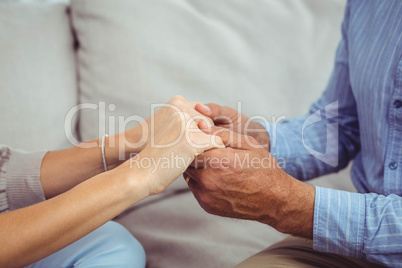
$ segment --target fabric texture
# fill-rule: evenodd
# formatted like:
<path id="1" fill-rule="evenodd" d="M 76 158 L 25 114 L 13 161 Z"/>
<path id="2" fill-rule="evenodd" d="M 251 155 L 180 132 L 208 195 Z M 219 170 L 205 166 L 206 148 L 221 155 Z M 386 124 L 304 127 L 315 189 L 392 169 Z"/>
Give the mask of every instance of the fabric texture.
<path id="1" fill-rule="evenodd" d="M 78 59 L 81 92 L 80 103 L 93 103 L 106 102 L 105 114 L 102 110 L 82 109 L 80 117 L 80 132 L 84 141 L 103 136 L 104 132 L 119 132 L 114 125 L 109 129 L 108 117 L 136 115 L 146 118 L 154 112 L 150 104 L 163 104 L 176 95 L 182 95 L 189 100 L 218 103 L 236 108 L 241 101 L 240 110 L 249 116 L 259 115 L 268 117 L 285 115 L 290 116 L 306 112 L 313 99 L 319 97 L 328 79 L 336 45 L 340 38 L 339 31 L 344 2 L 335 0 L 323 2 L 318 0 L 300 1 L 289 0 L 281 1 L 254 0 L 246 1 L 219 0 L 215 1 L 159 0 L 142 1 L 138 0 L 72 0 L 73 25 L 79 42 Z M 115 110 L 109 108 L 109 104 L 116 105 Z M 100 121 L 99 111 L 103 115 Z M 139 122 L 133 121 L 129 126 Z"/>
<path id="2" fill-rule="evenodd" d="M 339 40 L 344 1 L 294 0 L 277 1 L 259 0 L 245 1 L 219 0 L 215 1 L 105 0 L 78 0 L 71 3 L 73 25 L 79 42 L 78 57 L 80 100 L 81 104 L 90 103 L 97 105 L 95 109 L 87 108 L 80 111 L 80 131 L 82 138 L 86 140 L 121 131 L 118 116 L 138 115 L 145 118 L 154 110 L 150 104 L 164 103 L 178 93 L 190 100 L 213 102 L 234 107 L 249 116 L 262 115 L 274 120 L 282 115 L 291 116 L 306 112 L 312 101 L 319 97 L 330 74 L 335 49 Z M 255 222 L 226 219 L 206 214 L 197 203 L 184 180 L 180 178 L 160 195 L 146 199 L 116 219 L 131 231 L 144 246 L 150 267 L 217 267 L 232 267 L 247 257 L 285 237 L 268 226 Z M 323 184 L 350 190 L 350 179 L 347 172 L 332 176 Z M 114 116 L 115 124 L 109 122 L 109 116 Z M 133 120 L 127 127 L 139 123 Z M 236 106 L 241 100 L 241 108 Z"/>
<path id="3" fill-rule="evenodd" d="M 67 112 L 77 104 L 77 90 L 73 35 L 71 30 L 68 7 L 64 4 L 30 3 L 4 2 L 0 0 L 0 120 L 4 126 L 0 134 L 1 143 L 16 148 L 31 151 L 37 151 L 62 148 L 71 146 L 66 137 L 64 125 Z M 74 136 L 77 117 L 73 117 L 71 124 Z"/>
<path id="4" fill-rule="evenodd" d="M 64 268 L 72 268 L 70 267 L 84 268 L 144 268 L 146 261 L 144 250 L 141 245 L 124 227 L 117 223 L 110 221 L 105 224 L 76 242 L 53 254 L 39 261 L 27 266 L 26 268 L 47 268 L 51 267 Z"/>
<path id="5" fill-rule="evenodd" d="M 6 212 L 38 203 L 45 200 L 44 194 L 40 180 L 40 168 L 45 152 L 33 153 L 25 153 L 21 151 L 13 150 L 0 144 L 0 213 Z"/>
<path id="6" fill-rule="evenodd" d="M 335 67 L 327 87 L 321 98 L 311 106 L 310 113 L 302 117 L 287 120 L 276 125 L 268 125 L 267 129 L 273 139 L 271 146 L 273 155 L 287 159 L 286 171 L 298 179 L 305 180 L 342 169 L 350 160 L 354 159 L 351 176 L 356 187 L 360 193 L 352 193 L 316 187 L 314 226 L 314 249 L 360 258 L 392 267 L 402 267 L 402 247 L 401 243 L 402 227 L 400 216 L 402 205 L 402 141 L 401 137 L 402 129 L 402 49 L 402 1 L 350 1 L 346 10 L 342 29 L 343 37 L 336 54 Z M 305 127 L 305 123 L 310 120 L 315 123 Z M 311 153 L 312 149 L 320 154 Z"/>
<path id="7" fill-rule="evenodd" d="M 319 252 L 313 249 L 313 241 L 310 239 L 299 238 L 290 236 L 282 241 L 277 243 L 262 251 L 254 255 L 237 265 L 236 268 L 282 268 L 286 267 L 309 268 L 343 268 L 347 267 L 362 268 L 378 268 L 385 267 L 380 265 L 371 263 L 360 259 L 342 256 L 335 254 Z"/>

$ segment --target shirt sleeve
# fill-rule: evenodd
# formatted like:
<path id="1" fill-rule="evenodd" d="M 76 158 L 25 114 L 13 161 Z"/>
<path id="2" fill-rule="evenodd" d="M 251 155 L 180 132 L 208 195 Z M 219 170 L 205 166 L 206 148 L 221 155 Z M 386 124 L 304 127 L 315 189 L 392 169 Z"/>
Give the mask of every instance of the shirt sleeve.
<path id="1" fill-rule="evenodd" d="M 364 259 L 376 263 L 392 267 L 402 267 L 401 243 L 400 239 L 402 232 L 402 223 L 400 213 L 402 206 L 402 197 L 394 194 L 386 196 L 373 193 L 364 194 L 345 192 L 343 191 L 316 187 L 316 193 L 314 217 L 314 237 L 313 246 L 315 250 L 339 254 Z"/>
<path id="2" fill-rule="evenodd" d="M 308 113 L 301 117 L 285 120 L 277 124 L 273 123 L 265 124 L 271 140 L 271 152 L 283 166 L 284 170 L 297 179 L 306 180 L 342 169 L 360 150 L 359 128 L 355 98 L 350 86 L 347 35 L 350 5 L 350 0 L 346 8 L 344 21 L 342 25 L 342 39 L 337 49 L 334 69 L 326 89 L 320 99 L 313 103 Z M 402 197 L 393 194 L 386 196 L 373 193 L 362 194 L 324 188 L 316 187 L 314 214 L 313 245 L 315 250 L 359 258 L 391 267 L 402 267 L 401 241 L 402 229 Z"/>
<path id="3" fill-rule="evenodd" d="M 309 112 L 301 117 L 287 119 L 278 123 L 272 123 L 262 124 L 266 129 L 270 137 L 271 154 L 281 163 L 281 167 L 289 174 L 300 180 L 306 180 L 337 171 L 347 166 L 348 162 L 353 159 L 360 149 L 359 127 L 356 102 L 350 85 L 347 40 L 347 32 L 349 12 L 349 2 L 346 7 L 345 16 L 342 26 L 342 39 L 337 48 L 334 68 L 327 86 L 321 97 L 311 105 Z"/>
<path id="4" fill-rule="evenodd" d="M 31 153 L 27 153 L 9 148 L 4 146 L 0 146 L 0 213 L 22 208 L 45 200 L 43 189 L 40 180 L 40 169 L 43 157 L 47 152 Z"/>

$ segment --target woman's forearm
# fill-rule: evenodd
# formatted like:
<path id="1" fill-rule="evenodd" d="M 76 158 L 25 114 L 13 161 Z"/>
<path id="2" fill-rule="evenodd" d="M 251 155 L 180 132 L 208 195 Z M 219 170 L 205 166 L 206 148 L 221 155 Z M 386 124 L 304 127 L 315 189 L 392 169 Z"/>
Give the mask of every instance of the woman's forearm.
<path id="1" fill-rule="evenodd" d="M 47 199 L 67 191 L 82 182 L 100 173 L 104 172 L 104 168 L 101 149 L 101 145 L 102 139 L 96 139 L 80 145 L 91 145 L 90 148 L 82 148 L 88 146 L 79 146 L 57 151 L 51 151 L 46 154 L 42 162 L 40 173 L 40 178 L 45 195 Z M 109 170 L 110 170 L 121 164 L 133 154 L 139 153 L 142 148 L 134 146 L 141 138 L 141 126 L 137 126 L 125 132 L 109 137 L 105 139 L 105 150 L 106 162 Z"/>
<path id="2" fill-rule="evenodd" d="M 116 169 L 96 176 L 84 182 L 67 192 L 38 204 L 11 212 L 0 214 L 0 235 L 2 242 L 0 249 L 0 267 L 20 267 L 41 259 L 53 253 L 74 242 L 100 226 L 120 213 L 133 204 L 148 196 L 147 188 L 143 187 L 141 177 L 145 178 L 149 175 L 140 170 L 122 171 L 124 169 Z"/>
<path id="3" fill-rule="evenodd" d="M 101 137 L 100 139 L 87 142 L 83 144 L 91 144 L 90 148 L 80 148 L 80 146 L 58 151 L 54 151 L 47 153 L 42 162 L 40 178 L 45 195 L 47 199 L 69 190 L 76 185 L 104 171 L 101 149 Z M 169 109 L 165 107 L 159 110 L 153 115 L 133 128 L 105 139 L 105 153 L 108 169 L 114 168 L 129 158 L 143 150 L 149 143 L 151 139 L 151 134 L 155 139 L 155 134 L 163 130 L 168 117 L 177 116 L 181 113 L 186 112 L 192 117 L 198 120 L 202 117 L 205 120 L 210 120 L 193 109 L 196 103 L 189 103 L 182 97 L 176 95 L 168 104 Z M 176 125 L 176 130 L 181 128 Z"/>
<path id="4" fill-rule="evenodd" d="M 155 122 L 157 127 L 153 134 L 155 144 L 168 146 L 155 146 L 149 143 L 137 146 L 124 146 L 125 151 L 124 156 L 141 151 L 138 155 L 120 165 L 119 151 L 123 146 L 114 147 L 106 143 L 106 157 L 109 168 L 119 165 L 118 167 L 102 174 L 103 168 L 102 155 L 99 146 L 85 149 L 79 147 L 48 153 L 42 161 L 41 174 L 41 180 L 45 194 L 48 200 L 32 206 L 0 214 L 0 236 L 2 244 L 0 248 L 0 267 L 18 267 L 28 264 L 45 257 L 76 241 L 114 217 L 130 206 L 150 195 L 155 195 L 162 191 L 178 177 L 198 155 L 209 149 L 224 147 L 222 140 L 218 137 L 213 138 L 199 129 L 196 122 L 190 117 L 194 111 L 183 98 L 178 96 L 172 99 L 167 106 L 181 107 L 184 111 L 179 113 L 174 109 L 164 107 L 155 114 Z M 150 132 L 142 133 L 136 132 L 137 127 L 125 132 L 123 136 L 117 135 L 118 144 L 126 141 L 123 137 L 127 134 L 127 140 L 132 143 L 138 142 L 143 136 L 150 137 Z M 169 165 L 144 166 L 140 163 L 158 163 L 162 160 L 170 159 L 172 152 L 182 161 L 170 161 Z M 94 142 L 99 145 L 99 140 Z"/>

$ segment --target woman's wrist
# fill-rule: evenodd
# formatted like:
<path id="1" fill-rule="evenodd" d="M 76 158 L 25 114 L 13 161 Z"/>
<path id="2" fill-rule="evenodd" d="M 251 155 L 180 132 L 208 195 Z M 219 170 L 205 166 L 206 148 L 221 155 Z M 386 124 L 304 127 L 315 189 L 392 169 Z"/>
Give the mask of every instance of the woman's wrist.
<path id="1" fill-rule="evenodd" d="M 141 144 L 142 133 L 141 132 L 141 127 L 138 125 L 128 130 L 105 138 L 105 157 L 108 169 L 108 170 L 113 169 L 140 152 L 143 148 L 145 144 Z"/>
<path id="2" fill-rule="evenodd" d="M 121 136 L 123 144 L 119 144 L 122 145 L 120 146 L 125 148 L 127 159 L 133 157 L 133 155 L 140 153 L 145 147 L 148 142 L 148 133 L 144 131 L 141 124 L 139 124 L 134 127 L 126 131 L 119 134 Z"/>

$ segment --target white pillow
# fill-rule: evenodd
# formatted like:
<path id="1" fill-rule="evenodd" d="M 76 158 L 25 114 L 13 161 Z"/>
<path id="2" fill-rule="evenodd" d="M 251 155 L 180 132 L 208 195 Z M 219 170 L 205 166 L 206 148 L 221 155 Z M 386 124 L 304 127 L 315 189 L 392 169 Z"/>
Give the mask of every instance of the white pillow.
<path id="1" fill-rule="evenodd" d="M 73 21 L 81 47 L 79 51 L 80 86 L 82 92 L 80 102 L 115 104 L 117 108 L 113 113 L 106 109 L 106 119 L 111 115 L 139 115 L 147 118 L 151 112 L 150 104 L 165 102 L 178 93 L 191 100 L 217 103 L 234 107 L 241 101 L 243 111 L 246 115 L 282 116 L 295 116 L 306 112 L 310 104 L 324 89 L 331 70 L 335 48 L 340 37 L 340 25 L 345 1 L 295 0 L 272 1 L 268 0 L 235 1 L 231 0 L 197 1 L 180 0 L 77 0 L 72 1 Z M 105 127 L 104 122 L 98 123 L 98 111 L 84 108 L 80 117 L 81 123 L 80 131 L 84 140 L 91 139 L 103 134 Z M 114 133 L 113 129 L 106 122 L 106 132 Z"/>
<path id="2" fill-rule="evenodd" d="M 61 148 L 71 146 L 66 137 L 64 129 L 65 116 L 70 109 L 77 104 L 76 69 L 75 71 L 74 45 L 67 6 L 63 4 L 51 4 L 41 3 L 36 4 L 6 3 L 0 2 L 0 120 L 2 127 L 0 134 L 0 143 L 17 148 L 28 150 L 44 150 Z M 71 125 L 75 127 L 75 118 Z"/>

